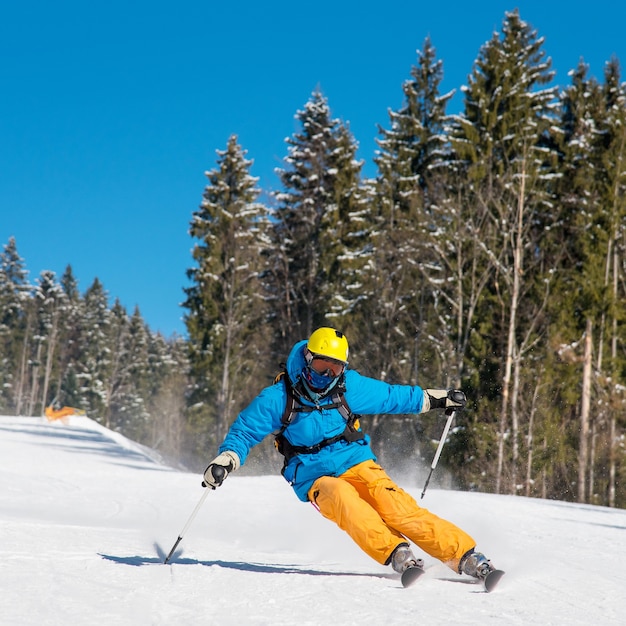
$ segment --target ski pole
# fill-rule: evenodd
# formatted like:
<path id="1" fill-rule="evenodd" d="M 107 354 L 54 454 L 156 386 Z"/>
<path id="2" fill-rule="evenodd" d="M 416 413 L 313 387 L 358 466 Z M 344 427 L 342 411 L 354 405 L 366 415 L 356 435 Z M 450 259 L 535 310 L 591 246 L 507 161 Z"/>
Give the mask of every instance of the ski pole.
<path id="1" fill-rule="evenodd" d="M 186 533 L 193 520 L 196 516 L 208 494 L 210 490 L 209 488 L 206 488 L 195 508 L 173 546 L 169 553 L 165 559 L 164 564 L 167 564 L 176 549 L 181 541 L 183 537 Z"/>
<path id="2" fill-rule="evenodd" d="M 456 413 L 455 409 L 449 410 L 447 421 L 445 426 L 436 452 L 427 478 L 421 495 L 421 499 L 423 499 L 427 488 L 434 470 L 436 467 L 444 445 L 453 419 Z"/>

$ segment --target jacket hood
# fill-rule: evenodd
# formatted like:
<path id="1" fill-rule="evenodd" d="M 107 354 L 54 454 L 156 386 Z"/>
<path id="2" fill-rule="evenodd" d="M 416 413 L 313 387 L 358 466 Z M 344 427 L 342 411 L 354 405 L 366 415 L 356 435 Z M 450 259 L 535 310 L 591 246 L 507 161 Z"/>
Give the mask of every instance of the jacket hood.
<path id="1" fill-rule="evenodd" d="M 305 368 L 306 362 L 304 355 L 304 351 L 308 341 L 305 339 L 296 343 L 292 348 L 288 357 L 286 364 L 287 375 L 288 375 L 293 386 L 295 386 L 301 377 L 303 369 Z"/>

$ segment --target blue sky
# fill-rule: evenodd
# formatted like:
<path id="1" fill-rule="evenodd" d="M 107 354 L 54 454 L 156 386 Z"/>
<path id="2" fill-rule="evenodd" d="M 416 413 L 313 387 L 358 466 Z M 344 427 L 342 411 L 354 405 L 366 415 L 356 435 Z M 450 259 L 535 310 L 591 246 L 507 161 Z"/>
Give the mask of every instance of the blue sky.
<path id="1" fill-rule="evenodd" d="M 254 162 L 251 171 L 265 191 L 278 187 L 274 169 L 281 166 L 287 153 L 284 139 L 298 130 L 294 117 L 318 86 L 327 98 L 333 116 L 347 121 L 359 145 L 366 175 L 374 174 L 372 163 L 379 124 L 388 129 L 388 110 L 402 106 L 402 83 L 408 79 L 426 36 L 430 36 L 444 70 L 443 90 L 458 90 L 466 82 L 481 46 L 501 27 L 505 12 L 515 9 L 545 38 L 544 50 L 552 60 L 558 86 L 570 84 L 567 74 L 583 58 L 601 81 L 605 62 L 615 55 L 626 64 L 626 6 L 611 0 L 556 2 L 541 1 L 423 2 L 414 1 L 322 0 L 313 3 L 191 0 L 34 1 L 4 3 L 0 25 L 0 247 L 14 236 L 33 283 L 42 270 L 54 270 L 59 278 L 70 263 L 83 293 L 98 276 L 112 300 L 118 297 L 130 314 L 137 305 L 151 330 L 185 335 L 181 306 L 193 241 L 186 232 L 193 212 L 198 208 L 206 181 L 204 172 L 216 166 L 216 149 L 223 149 L 233 133 Z M 461 107 L 459 96 L 448 111 Z"/>

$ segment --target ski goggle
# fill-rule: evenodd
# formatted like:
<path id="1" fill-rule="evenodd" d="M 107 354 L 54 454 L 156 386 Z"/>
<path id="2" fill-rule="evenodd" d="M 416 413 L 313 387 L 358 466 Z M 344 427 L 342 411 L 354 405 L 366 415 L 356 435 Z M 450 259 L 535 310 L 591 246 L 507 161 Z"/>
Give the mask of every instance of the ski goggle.
<path id="1" fill-rule="evenodd" d="M 307 366 L 315 373 L 328 378 L 337 378 L 344 372 L 346 364 L 340 361 L 321 355 L 315 354 L 308 352 L 307 357 Z"/>

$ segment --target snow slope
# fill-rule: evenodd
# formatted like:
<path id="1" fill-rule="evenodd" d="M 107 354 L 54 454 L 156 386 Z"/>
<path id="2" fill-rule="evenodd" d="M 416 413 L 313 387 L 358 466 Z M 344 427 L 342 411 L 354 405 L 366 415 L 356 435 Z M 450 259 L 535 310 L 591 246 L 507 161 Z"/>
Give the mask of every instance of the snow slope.
<path id="1" fill-rule="evenodd" d="M 179 472 L 159 464 L 146 450 L 84 417 L 73 417 L 68 425 L 50 424 L 40 418 L 0 417 L 0 623 L 13 626 L 26 625 L 260 625 L 477 624 L 623 624 L 626 612 L 626 511 L 558 502 L 430 489 L 421 503 L 474 535 L 480 548 L 507 574 L 496 591 L 488 595 L 468 578 L 458 576 L 424 554 L 429 571 L 412 589 L 402 589 L 396 576 L 364 555 L 343 532 L 321 517 L 312 506 L 300 503 L 280 476 L 248 477 L 232 475 L 220 489 L 210 493 L 184 538 L 170 566 L 162 563 L 203 493 L 198 475 Z M 421 488 L 407 488 L 419 499 Z"/>

